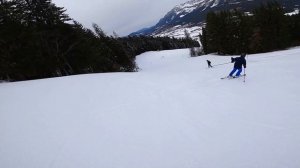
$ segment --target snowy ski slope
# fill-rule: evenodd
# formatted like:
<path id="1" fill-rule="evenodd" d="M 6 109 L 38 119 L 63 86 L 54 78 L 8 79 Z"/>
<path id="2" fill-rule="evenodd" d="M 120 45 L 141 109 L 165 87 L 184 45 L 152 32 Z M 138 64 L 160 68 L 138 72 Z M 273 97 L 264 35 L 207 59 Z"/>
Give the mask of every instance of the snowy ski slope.
<path id="1" fill-rule="evenodd" d="M 300 79 L 299 75 L 300 53 L 300 48 L 294 48 L 289 50 L 247 56 L 246 82 L 241 78 L 230 80 L 220 80 L 221 77 L 228 75 L 233 65 L 229 64 L 217 66 L 211 69 L 207 68 L 206 60 L 210 59 L 213 65 L 230 62 L 230 57 L 224 57 L 212 55 L 190 58 L 188 49 L 144 53 L 137 57 L 137 62 L 141 70 L 136 73 L 113 73 L 82 75 L 59 78 L 0 84 L 0 168 L 7 168 L 221 168 L 300 168 Z"/>

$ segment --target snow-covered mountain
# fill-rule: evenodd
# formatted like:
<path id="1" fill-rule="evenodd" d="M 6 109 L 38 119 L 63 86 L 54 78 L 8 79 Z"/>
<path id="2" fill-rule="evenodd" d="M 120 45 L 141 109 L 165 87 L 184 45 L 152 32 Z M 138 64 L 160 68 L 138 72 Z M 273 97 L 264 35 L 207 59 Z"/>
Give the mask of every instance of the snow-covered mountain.
<path id="1" fill-rule="evenodd" d="M 222 57 L 215 55 L 209 55 L 190 58 L 188 49 L 144 53 L 137 57 L 137 64 L 141 68 L 139 72 L 133 73 L 109 73 L 82 75 L 22 82 L 0 83 L 0 168 L 7 168 L 300 168 L 300 80 L 299 76 L 300 48 L 295 48 L 290 50 L 251 55 L 247 57 L 246 82 L 242 78 L 220 81 L 220 77 L 226 76 L 232 68 L 233 64 L 216 65 L 230 62 L 230 57 Z M 215 67 L 208 70 L 206 62 L 208 58 Z"/>
<path id="2" fill-rule="evenodd" d="M 161 36 L 180 37 L 184 37 L 184 30 L 186 29 L 190 32 L 192 37 L 197 37 L 199 34 L 207 13 L 211 11 L 218 11 L 223 10 L 238 9 L 247 12 L 251 12 L 254 8 L 259 6 L 263 3 L 270 1 L 271 0 L 192 0 L 175 7 L 169 12 L 155 25 L 149 28 L 145 28 L 129 35 L 140 35 Z M 292 12 L 298 9 L 300 4 L 299 0 L 281 0 L 277 2 L 282 4 L 287 12 Z"/>

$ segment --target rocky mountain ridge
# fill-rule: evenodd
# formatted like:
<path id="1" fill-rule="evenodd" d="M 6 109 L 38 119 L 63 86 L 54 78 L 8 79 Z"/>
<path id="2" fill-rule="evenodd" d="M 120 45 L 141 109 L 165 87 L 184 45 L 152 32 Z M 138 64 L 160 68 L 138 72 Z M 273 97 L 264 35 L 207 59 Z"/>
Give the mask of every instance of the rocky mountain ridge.
<path id="1" fill-rule="evenodd" d="M 166 36 L 173 37 L 177 38 L 184 37 L 184 31 L 186 30 L 190 33 L 192 37 L 196 39 L 201 31 L 201 28 L 205 22 L 206 16 L 207 13 L 213 11 L 229 10 L 236 9 L 241 10 L 245 12 L 251 12 L 254 8 L 258 7 L 262 4 L 269 2 L 269 0 L 191 0 L 187 2 L 176 6 L 170 11 L 155 25 L 151 27 L 142 29 L 130 34 L 130 36 L 140 35 L 153 36 Z M 299 0 L 281 0 L 277 1 L 284 7 L 286 13 L 297 11 L 299 11 L 300 5 Z"/>

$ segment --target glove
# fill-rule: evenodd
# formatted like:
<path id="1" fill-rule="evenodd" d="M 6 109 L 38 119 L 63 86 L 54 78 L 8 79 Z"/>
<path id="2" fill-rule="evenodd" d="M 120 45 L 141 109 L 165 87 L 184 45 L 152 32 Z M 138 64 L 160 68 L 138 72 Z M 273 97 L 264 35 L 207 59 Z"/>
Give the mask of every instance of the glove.
<path id="1" fill-rule="evenodd" d="M 231 58 L 231 63 L 235 62 L 234 61 L 234 58 L 232 56 Z"/>

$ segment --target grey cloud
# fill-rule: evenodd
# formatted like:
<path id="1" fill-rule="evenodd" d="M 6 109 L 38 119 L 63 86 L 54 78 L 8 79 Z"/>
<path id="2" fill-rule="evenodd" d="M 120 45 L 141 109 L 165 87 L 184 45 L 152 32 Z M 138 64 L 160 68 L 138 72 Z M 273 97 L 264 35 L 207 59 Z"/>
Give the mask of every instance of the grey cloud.
<path id="1" fill-rule="evenodd" d="M 122 36 L 127 35 L 132 32 L 138 30 L 142 28 L 151 26 L 157 23 L 160 18 L 161 18 L 170 10 L 176 5 L 186 2 L 188 0 L 159 0 L 155 1 L 147 0 L 88 0 L 90 1 L 82 0 L 52 0 L 58 6 L 65 7 L 70 17 L 83 24 L 86 28 L 91 28 L 92 23 L 96 23 L 108 34 L 112 34 L 113 30 Z"/>

